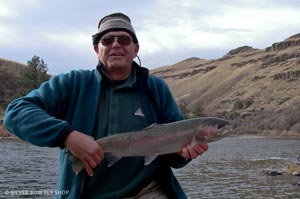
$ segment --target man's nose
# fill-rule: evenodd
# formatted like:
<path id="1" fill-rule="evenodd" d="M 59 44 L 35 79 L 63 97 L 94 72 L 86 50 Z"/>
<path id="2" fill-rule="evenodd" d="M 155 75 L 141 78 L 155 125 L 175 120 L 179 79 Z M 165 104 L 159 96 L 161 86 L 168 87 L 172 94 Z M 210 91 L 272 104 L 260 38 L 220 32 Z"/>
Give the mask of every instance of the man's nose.
<path id="1" fill-rule="evenodd" d="M 112 46 L 117 45 L 119 46 L 120 45 L 118 41 L 118 37 L 116 36 L 115 35 L 114 40 L 112 44 Z"/>

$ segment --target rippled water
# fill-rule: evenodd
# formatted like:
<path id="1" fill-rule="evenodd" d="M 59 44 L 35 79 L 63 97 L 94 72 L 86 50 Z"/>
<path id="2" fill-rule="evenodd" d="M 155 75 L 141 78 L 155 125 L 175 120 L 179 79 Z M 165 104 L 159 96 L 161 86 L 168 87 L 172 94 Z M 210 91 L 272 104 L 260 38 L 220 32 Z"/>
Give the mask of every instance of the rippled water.
<path id="1" fill-rule="evenodd" d="M 201 198 L 205 199 L 250 198 L 260 199 L 271 198 L 284 198 L 293 199 L 300 198 L 300 177 L 293 177 L 287 174 L 286 171 L 288 164 L 300 154 L 300 139 L 281 139 L 259 138 L 229 138 L 210 144 L 208 151 L 182 169 L 173 170 L 190 199 L 197 199 Z M 58 171 L 57 165 L 58 159 L 58 150 L 54 149 L 34 146 L 15 139 L 0 139 L 0 198 L 54 198 L 56 193 L 56 187 Z M 285 170 L 282 176 L 267 176 L 261 172 L 265 169 Z"/>
<path id="2" fill-rule="evenodd" d="M 274 198 L 280 198 L 300 199 L 300 177 L 291 176 L 287 174 L 287 166 L 292 161 L 300 154 L 300 139 L 280 139 L 258 138 L 229 138 L 210 144 L 208 151 L 185 167 L 175 172 L 177 176 L 189 197 L 194 199 L 201 198 L 235 199 L 244 198 L 253 198 L 257 199 Z M 283 171 L 283 175 L 277 176 L 267 176 L 261 172 L 267 169 Z"/>
<path id="3" fill-rule="evenodd" d="M 58 149 L 43 147 L 38 147 L 16 139 L 8 139 L 0 138 L 0 178 L 0 198 L 54 198 L 56 189 L 58 170 L 57 161 L 58 163 Z"/>

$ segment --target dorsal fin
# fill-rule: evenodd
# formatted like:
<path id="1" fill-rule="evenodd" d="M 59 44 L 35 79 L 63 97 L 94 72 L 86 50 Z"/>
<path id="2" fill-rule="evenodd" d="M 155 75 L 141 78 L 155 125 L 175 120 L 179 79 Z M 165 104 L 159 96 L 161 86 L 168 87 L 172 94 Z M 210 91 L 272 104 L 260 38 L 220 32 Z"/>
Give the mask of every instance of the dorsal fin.
<path id="1" fill-rule="evenodd" d="M 144 128 L 143 130 L 149 129 L 153 128 L 159 124 L 156 123 L 154 123 Z"/>

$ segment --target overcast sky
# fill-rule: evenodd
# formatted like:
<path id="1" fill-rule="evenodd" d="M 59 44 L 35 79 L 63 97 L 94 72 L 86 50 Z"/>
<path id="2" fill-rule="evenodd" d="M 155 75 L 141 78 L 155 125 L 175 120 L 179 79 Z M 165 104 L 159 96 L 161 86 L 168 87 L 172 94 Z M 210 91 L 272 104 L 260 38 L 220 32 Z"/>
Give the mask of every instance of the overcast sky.
<path id="1" fill-rule="evenodd" d="M 48 64 L 49 73 L 54 74 L 67 72 L 73 69 L 94 69 L 97 62 L 97 58 L 93 50 L 91 35 L 97 31 L 98 22 L 103 16 L 115 12 L 123 12 L 130 17 L 140 43 L 139 55 L 142 61 L 142 65 L 150 69 L 166 65 L 173 64 L 186 58 L 195 57 L 206 59 L 220 58 L 232 49 L 245 45 L 263 49 L 300 32 L 300 0 L 294 0 L 158 0 L 0 0 L 0 57 L 26 64 L 36 54 Z"/>

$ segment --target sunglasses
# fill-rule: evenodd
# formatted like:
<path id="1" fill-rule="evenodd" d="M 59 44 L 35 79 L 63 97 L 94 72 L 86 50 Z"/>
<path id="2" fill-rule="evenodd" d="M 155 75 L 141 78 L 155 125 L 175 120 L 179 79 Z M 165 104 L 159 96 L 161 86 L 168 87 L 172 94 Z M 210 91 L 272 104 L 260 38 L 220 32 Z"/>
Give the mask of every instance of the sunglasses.
<path id="1" fill-rule="evenodd" d="M 100 41 L 100 43 L 104 46 L 109 46 L 113 44 L 115 40 L 116 37 L 117 39 L 117 41 L 120 45 L 127 46 L 132 43 L 132 38 L 128 36 L 124 35 L 121 35 L 117 36 L 111 36 L 103 37 Z"/>

